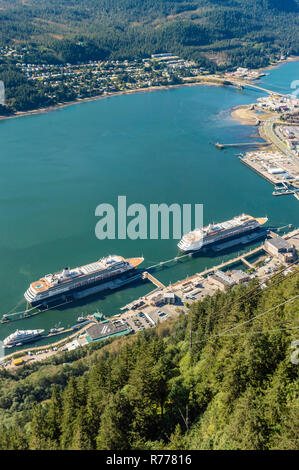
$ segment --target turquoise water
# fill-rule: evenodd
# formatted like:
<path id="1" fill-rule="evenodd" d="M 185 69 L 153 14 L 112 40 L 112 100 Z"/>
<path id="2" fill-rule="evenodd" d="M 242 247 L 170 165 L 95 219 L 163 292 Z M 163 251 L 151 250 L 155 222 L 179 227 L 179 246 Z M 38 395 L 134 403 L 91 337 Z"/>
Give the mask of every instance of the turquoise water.
<path id="1" fill-rule="evenodd" d="M 135 202 L 142 203 L 148 207 L 150 203 L 204 203 L 204 223 L 223 220 L 244 212 L 259 216 L 267 215 L 272 226 L 281 226 L 291 223 L 299 227 L 299 205 L 294 197 L 272 198 L 272 186 L 240 163 L 236 155 L 240 149 L 220 151 L 215 148 L 215 142 L 245 142 L 257 132 L 255 127 L 240 125 L 231 119 L 228 109 L 234 106 L 253 102 L 262 93 L 252 90 L 196 86 L 107 98 L 68 107 L 50 113 L 13 119 L 0 122 L 1 153 L 0 216 L 1 223 L 0 244 L 0 314 L 23 309 L 25 305 L 23 294 L 30 282 L 66 266 L 76 267 L 112 253 L 130 257 L 143 255 L 145 259 L 144 267 L 172 258 L 177 254 L 177 240 L 98 240 L 95 236 L 95 207 L 102 202 L 116 204 L 118 195 L 126 195 L 128 205 Z M 60 322 L 62 326 L 73 325 L 80 314 L 99 310 L 108 316 L 118 313 L 120 307 L 153 288 L 151 284 L 143 284 L 87 300 L 83 303 L 63 310 L 53 310 L 25 320 L 0 325 L 0 340 L 17 328 L 50 328 Z M 202 257 L 194 258 L 157 271 L 155 276 L 167 284 L 233 256 L 233 252 L 228 255 L 214 258 Z M 299 62 L 287 64 L 271 71 L 262 81 L 270 88 L 290 92 L 290 81 L 299 77 Z"/>
<path id="2" fill-rule="evenodd" d="M 270 74 L 261 79 L 260 83 L 264 85 L 269 85 L 271 90 L 285 94 L 293 93 L 295 88 L 291 88 L 292 82 L 298 80 L 299 78 L 298 62 L 290 62 L 290 63 L 276 67 L 270 71 L 265 72 Z"/>

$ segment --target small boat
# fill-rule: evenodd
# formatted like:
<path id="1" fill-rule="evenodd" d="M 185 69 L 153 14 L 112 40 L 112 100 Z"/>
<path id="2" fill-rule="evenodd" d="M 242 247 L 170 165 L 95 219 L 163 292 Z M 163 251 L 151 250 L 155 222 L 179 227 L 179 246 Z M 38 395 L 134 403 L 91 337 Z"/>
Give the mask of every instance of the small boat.
<path id="1" fill-rule="evenodd" d="M 83 316 L 79 316 L 77 319 L 77 323 L 80 323 L 86 320 L 87 319 Z"/>
<path id="2" fill-rule="evenodd" d="M 292 194 L 295 192 L 291 190 L 286 190 L 284 191 L 273 191 L 272 194 L 274 196 L 279 196 Z"/>
<path id="3" fill-rule="evenodd" d="M 64 327 L 59 327 L 61 328 L 55 327 L 51 329 L 50 329 L 49 333 L 52 334 L 58 333 L 64 330 Z"/>

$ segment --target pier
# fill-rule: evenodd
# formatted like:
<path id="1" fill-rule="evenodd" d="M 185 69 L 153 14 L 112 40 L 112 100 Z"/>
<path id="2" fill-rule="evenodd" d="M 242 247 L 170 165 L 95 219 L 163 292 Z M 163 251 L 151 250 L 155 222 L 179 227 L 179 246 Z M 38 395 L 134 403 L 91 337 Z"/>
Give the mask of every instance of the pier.
<path id="1" fill-rule="evenodd" d="M 204 276 L 213 272 L 237 263 L 242 262 L 245 264 L 250 265 L 250 269 L 255 267 L 249 263 L 245 258 L 250 257 L 261 251 L 264 251 L 264 245 L 261 246 L 256 248 L 242 255 L 240 255 L 234 258 L 220 264 L 211 268 L 207 269 L 199 274 L 199 275 Z"/>
<path id="2" fill-rule="evenodd" d="M 5 355 L 2 359 L 2 361 L 6 361 L 13 358 L 15 356 L 19 357 L 20 355 L 29 353 L 27 352 L 30 351 L 35 351 L 33 352 L 42 351 L 51 348 L 60 346 L 69 341 L 69 340 L 74 338 L 85 332 L 86 325 L 82 327 L 82 328 L 71 335 L 64 338 L 54 343 L 51 343 L 46 345 L 42 345 L 34 347 L 30 347 L 22 350 L 16 351 L 7 355 Z M 41 336 L 40 340 L 41 339 L 49 337 L 49 335 L 45 335 L 47 336 Z M 66 333 L 69 331 L 73 331 L 71 328 L 70 330 L 66 330 L 61 333 Z M 92 322 L 88 325 L 96 324 L 96 322 L 92 323 Z"/>
<path id="3" fill-rule="evenodd" d="M 244 146 L 248 147 L 252 146 L 256 147 L 257 146 L 268 146 L 272 144 L 265 142 L 253 142 L 247 143 L 249 142 L 243 143 L 244 142 L 236 143 L 219 143 L 218 141 L 215 145 L 217 148 L 222 150 L 223 149 L 233 147 L 240 147 Z"/>
<path id="4" fill-rule="evenodd" d="M 39 310 L 40 305 L 37 306 L 21 312 L 17 312 L 9 313 L 3 315 L 1 321 L 0 319 L 0 323 L 5 323 L 13 321 L 21 320 L 27 318 L 40 314 L 42 312 L 48 311 L 59 307 L 64 306 L 70 303 L 72 301 L 67 301 L 55 306 L 49 307 L 45 309 Z M 36 310 L 38 311 L 33 311 Z"/>
<path id="5" fill-rule="evenodd" d="M 179 280 L 171 285 L 171 291 L 175 288 L 189 283 L 196 279 L 204 280 L 206 276 L 224 268 L 241 262 L 251 269 L 256 269 L 255 265 L 258 261 L 253 264 L 246 259 L 262 251 L 265 253 L 264 244 L 263 244 L 258 247 L 219 264 L 219 265 L 208 268 L 201 272 L 188 277 L 183 280 Z M 119 310 L 124 311 L 139 308 L 145 309 L 149 307 L 148 296 L 152 296 L 154 292 L 167 292 L 168 288 L 147 271 L 144 271 L 142 277 L 147 279 L 157 286 L 153 291 L 123 307 Z M 72 335 L 64 338 L 54 343 L 14 352 L 4 357 L 3 360 L 8 360 L 16 356 L 18 357 L 22 354 L 26 354 L 29 351 L 40 351 L 62 345 L 84 332 L 86 328 L 86 324 L 85 324 L 75 332 L 73 327 L 60 332 L 57 334 L 64 334 L 72 331 Z M 299 236 L 299 228 L 281 236 L 282 238 L 287 239 Z M 185 257 L 190 255 L 182 255 L 184 256 L 174 258 L 165 262 L 161 263 L 162 265 L 171 261 L 175 261 L 179 258 Z M 89 325 L 97 324 L 97 321 L 90 318 L 90 322 Z M 55 336 L 56 334 L 51 334 L 45 335 L 44 338 L 49 338 Z M 273 238 L 277 236 L 276 232 L 271 231 L 270 234 Z M 115 316 L 119 318 L 121 314 Z M 159 264 L 153 266 L 160 266 L 160 262 Z M 134 316 L 137 313 L 132 312 Z M 289 225 L 285 227 L 291 227 Z"/>
<path id="6" fill-rule="evenodd" d="M 259 252 L 264 250 L 264 245 L 262 245 L 250 251 L 206 270 L 200 273 L 201 277 L 209 274 L 228 266 L 241 262 L 246 265 L 246 267 L 251 269 L 255 269 L 255 266 L 249 262 L 246 258 L 250 257 L 255 254 Z M 164 265 L 179 261 L 184 258 L 193 258 L 191 257 L 197 253 L 193 252 L 174 257 L 174 258 L 161 262 L 155 264 L 146 268 L 147 269 L 138 276 L 142 276 L 143 279 L 147 279 L 155 285 L 157 290 L 167 288 L 164 284 L 151 274 L 148 272 L 151 270 L 158 267 L 162 268 Z M 12 321 L 10 317 L 13 317 L 19 313 L 23 313 L 22 317 L 14 318 L 14 320 L 29 318 L 34 315 L 37 315 L 40 311 L 30 314 L 31 309 L 27 311 L 7 314 L 4 314 L 1 323 L 4 323 Z M 291 232 L 282 236 L 282 238 L 288 239 L 294 236 L 299 235 L 299 229 L 296 229 Z M 69 303 L 71 302 L 69 301 L 60 305 L 49 308 L 42 311 L 47 311 Z M 270 231 L 270 237 L 275 237 L 278 235 L 274 232 Z M 281 231 L 278 227 L 277 232 Z M 286 226 L 286 227 L 290 228 L 290 225 Z M 199 274 L 194 275 L 198 276 Z M 124 308 L 120 309 L 123 310 Z"/>
<path id="7" fill-rule="evenodd" d="M 255 269 L 255 266 L 252 264 L 247 260 L 243 257 L 242 256 L 241 260 L 243 263 L 244 264 L 249 268 L 251 269 Z"/>
<path id="8" fill-rule="evenodd" d="M 164 285 L 157 279 L 147 271 L 145 271 L 142 273 L 142 277 L 149 280 L 155 285 L 160 288 L 165 288 L 165 285 Z"/>

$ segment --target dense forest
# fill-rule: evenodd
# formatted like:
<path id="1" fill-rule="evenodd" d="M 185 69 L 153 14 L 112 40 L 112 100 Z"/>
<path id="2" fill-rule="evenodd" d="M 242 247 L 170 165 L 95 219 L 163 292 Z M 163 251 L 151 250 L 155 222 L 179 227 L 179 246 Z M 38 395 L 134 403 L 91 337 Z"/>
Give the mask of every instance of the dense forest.
<path id="1" fill-rule="evenodd" d="M 189 313 L 133 336 L 97 343 L 38 364 L 28 365 L 13 373 L 3 370 L 0 374 L 0 449 L 97 449 L 104 450 L 143 449 L 166 450 L 189 449 L 298 449 L 299 400 L 298 393 L 298 366 L 291 362 L 291 342 L 298 338 L 299 299 L 284 303 L 299 293 L 299 273 L 273 279 L 266 289 L 261 289 L 255 280 L 248 286 L 238 286 L 225 293 L 220 292 L 190 306 Z M 242 326 L 224 333 L 237 324 Z"/>
<path id="2" fill-rule="evenodd" d="M 27 59 L 32 62 L 37 60 L 71 62 L 103 57 L 118 58 L 144 57 L 152 53 L 164 51 L 173 52 L 187 58 L 212 61 L 219 67 L 242 65 L 256 67 L 266 65 L 275 54 L 298 54 L 299 36 L 299 0 L 75 0 L 0 0 L 0 44 L 28 45 L 32 48 Z"/>
<path id="3" fill-rule="evenodd" d="M 174 53 L 185 59 L 192 59 L 197 65 L 212 73 L 233 69 L 240 66 L 255 68 L 263 67 L 282 56 L 299 55 L 299 0 L 42 0 L 0 0 L 0 78 L 5 84 L 7 106 L 0 105 L 0 115 L 12 114 L 18 111 L 26 111 L 76 99 L 78 94 L 62 83 L 53 94 L 47 81 L 30 80 L 16 68 L 16 63 L 31 64 L 82 64 L 91 60 L 140 59 L 155 53 L 166 52 Z M 16 54 L 6 54 L 8 46 Z"/>

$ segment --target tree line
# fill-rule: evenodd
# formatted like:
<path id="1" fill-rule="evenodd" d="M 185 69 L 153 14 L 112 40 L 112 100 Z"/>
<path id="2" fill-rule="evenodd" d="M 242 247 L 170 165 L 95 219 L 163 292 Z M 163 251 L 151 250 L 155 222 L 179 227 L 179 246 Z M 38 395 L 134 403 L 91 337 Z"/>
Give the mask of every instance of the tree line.
<path id="1" fill-rule="evenodd" d="M 111 450 L 140 449 L 168 450 L 185 449 L 298 449 L 298 367 L 290 361 L 291 343 L 297 337 L 294 328 L 299 305 L 298 299 L 252 321 L 230 334 L 219 336 L 221 332 L 239 323 L 248 321 L 297 294 L 299 289 L 299 273 L 289 278 L 273 281 L 267 290 L 261 290 L 256 280 L 247 287 L 238 286 L 225 293 L 220 292 L 190 306 L 188 315 L 183 314 L 176 320 L 172 320 L 130 337 L 112 340 L 68 353 L 62 358 L 56 357 L 43 364 L 28 365 L 15 373 L 4 371 L 0 373 L 0 416 L 3 424 L 0 430 L 0 449 L 88 449 Z"/>

